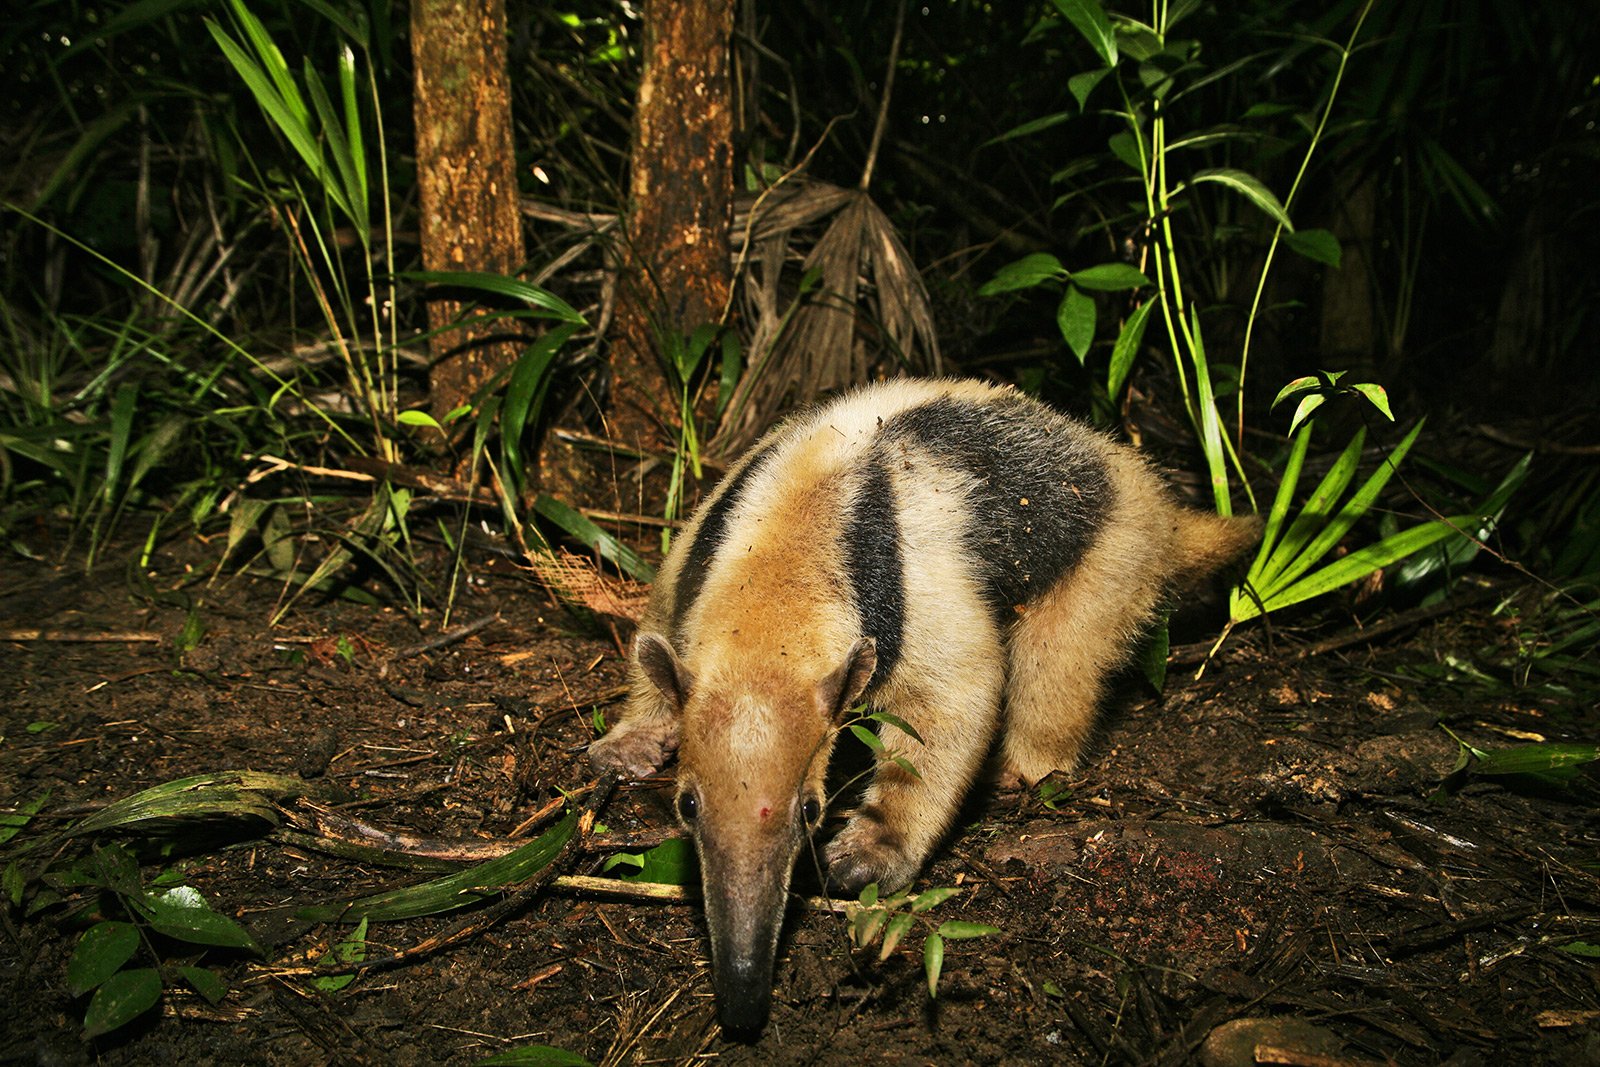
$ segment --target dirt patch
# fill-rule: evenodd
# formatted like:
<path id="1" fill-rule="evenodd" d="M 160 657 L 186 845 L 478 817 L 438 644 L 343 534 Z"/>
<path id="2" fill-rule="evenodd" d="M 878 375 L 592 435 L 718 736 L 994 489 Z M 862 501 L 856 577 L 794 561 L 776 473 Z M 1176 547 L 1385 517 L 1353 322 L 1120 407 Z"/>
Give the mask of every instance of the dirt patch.
<path id="1" fill-rule="evenodd" d="M 553 890 L 478 935 L 325 995 L 283 970 L 346 933 L 347 928 L 283 920 L 293 910 L 423 878 L 324 854 L 237 824 L 176 842 L 171 857 L 143 854 L 145 877 L 171 867 L 266 944 L 268 959 L 207 951 L 231 990 L 216 1006 L 177 988 L 140 1022 L 90 1043 L 80 1037 L 86 999 L 69 994 L 64 967 L 79 934 L 57 908 L 29 918 L 11 908 L 0 950 L 6 1004 L 0 1060 L 47 1063 L 468 1063 L 517 1043 L 542 1042 L 610 1063 L 681 1062 L 711 1056 L 730 1063 L 1226 1063 L 1278 1041 L 1342 1063 L 1600 1063 L 1600 968 L 1565 946 L 1600 940 L 1594 786 L 1531 794 L 1490 782 L 1437 793 L 1457 755 L 1440 722 L 1487 748 L 1536 731 L 1552 740 L 1593 739 L 1592 711 L 1405 680 L 1408 665 L 1482 636 L 1459 616 L 1401 643 L 1296 661 L 1247 636 L 1197 682 L 1176 673 L 1162 701 L 1128 690 L 1111 710 L 1094 757 L 1055 798 L 982 792 L 919 884 L 963 889 L 938 914 L 998 926 L 999 936 L 949 943 L 937 1000 L 926 994 L 919 931 L 885 961 L 851 950 L 839 915 L 796 905 L 782 945 L 771 1027 L 754 1046 L 723 1041 L 712 1017 L 703 924 L 694 904 L 630 902 Z M 443 838 L 502 840 L 540 806 L 590 780 L 581 752 L 623 680 L 616 643 L 583 631 L 516 573 L 487 568 L 457 612 L 457 622 L 496 616 L 467 639 L 402 657 L 432 635 L 401 612 L 333 603 L 299 604 L 276 629 L 265 624 L 282 590 L 243 579 L 206 584 L 174 559 L 142 574 L 76 572 L 10 562 L 0 595 L 0 628 L 54 630 L 55 638 L 0 644 L 0 806 L 12 809 L 50 792 L 33 834 L 147 786 L 205 771 L 239 768 L 301 775 L 331 791 L 340 812 L 378 826 Z M 672 831 L 665 780 L 622 786 L 601 815 L 610 833 L 646 843 Z M 369 936 L 385 947 L 412 947 L 456 922 L 450 916 L 376 925 Z M 198 646 L 179 656 L 172 642 L 191 617 L 205 628 Z M 604 851 L 580 855 L 574 873 L 597 873 Z"/>

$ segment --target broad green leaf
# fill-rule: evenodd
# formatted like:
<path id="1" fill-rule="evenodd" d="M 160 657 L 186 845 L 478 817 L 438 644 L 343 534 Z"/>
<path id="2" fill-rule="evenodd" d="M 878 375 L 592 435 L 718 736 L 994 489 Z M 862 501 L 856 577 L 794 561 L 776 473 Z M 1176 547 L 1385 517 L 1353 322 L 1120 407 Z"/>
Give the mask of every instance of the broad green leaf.
<path id="1" fill-rule="evenodd" d="M 990 925 L 960 920 L 949 920 L 942 923 L 937 930 L 938 935 L 947 939 L 969 939 L 1001 933 L 1000 928 Z"/>
<path id="2" fill-rule="evenodd" d="M 664 841 L 659 845 L 639 854 L 641 861 L 637 870 L 623 875 L 623 880 L 630 881 L 684 886 L 696 884 L 698 880 L 698 860 L 692 841 L 685 838 L 675 838 Z"/>
<path id="3" fill-rule="evenodd" d="M 1136 308 L 1122 328 L 1113 349 L 1108 372 L 1107 390 L 1114 403 L 1118 398 L 1139 352 L 1150 314 L 1156 304 L 1156 300 L 1147 300 Z"/>
<path id="4" fill-rule="evenodd" d="M 930 933 L 924 943 L 924 968 L 930 997 L 936 998 L 938 985 L 944 956 L 944 939 L 937 933 Z"/>
<path id="5" fill-rule="evenodd" d="M 1114 67 L 1118 59 L 1117 39 L 1110 22 L 1099 4 L 1092 0 L 1053 0 L 1055 7 L 1080 33 L 1096 52 L 1107 67 Z"/>
<path id="6" fill-rule="evenodd" d="M 1563 945 L 1557 946 L 1558 950 L 1577 956 L 1592 958 L 1600 958 L 1600 944 L 1578 941 L 1574 941 Z"/>
<path id="7" fill-rule="evenodd" d="M 259 818 L 275 825 L 280 820 L 274 801 L 317 793 L 319 788 L 295 776 L 240 770 L 196 775 L 154 786 L 112 803 L 72 826 L 67 833 L 77 835 L 124 827 L 154 819 L 187 818 L 218 815 Z"/>
<path id="8" fill-rule="evenodd" d="M 877 904 L 879 900 L 880 888 L 878 882 L 872 882 L 865 886 L 860 892 L 858 896 L 858 902 L 867 907 L 871 907 Z"/>
<path id="9" fill-rule="evenodd" d="M 1079 73 L 1069 78 L 1068 83 L 1068 88 L 1081 110 L 1087 109 L 1087 100 L 1092 91 L 1111 71 L 1111 67 L 1103 67 L 1098 69 Z"/>
<path id="10" fill-rule="evenodd" d="M 1395 421 L 1391 410 L 1386 391 L 1382 386 L 1374 383 L 1354 383 L 1348 387 L 1362 395 L 1390 421 Z"/>
<path id="11" fill-rule="evenodd" d="M 1342 257 L 1342 247 L 1337 238 L 1329 231 L 1322 229 L 1308 229 L 1284 234 L 1283 241 L 1290 249 L 1307 258 L 1337 268 L 1341 267 Z"/>
<path id="12" fill-rule="evenodd" d="M 1093 340 L 1096 322 L 1096 309 L 1093 299 L 1075 285 L 1068 285 L 1057 312 L 1057 323 L 1063 338 L 1080 363 L 1084 363 Z"/>
<path id="13" fill-rule="evenodd" d="M 211 910 L 197 890 L 184 886 L 160 894 L 146 893 L 137 898 L 128 898 L 129 904 L 140 913 L 150 927 L 163 935 L 194 944 L 242 949 L 264 956 L 263 951 L 248 931 L 232 918 Z"/>
<path id="14" fill-rule="evenodd" d="M 226 982 L 215 972 L 208 968 L 186 965 L 177 967 L 178 974 L 198 993 L 213 1005 L 220 1004 L 226 997 L 228 990 Z"/>
<path id="15" fill-rule="evenodd" d="M 992 279 L 981 287 L 977 293 L 982 297 L 1033 287 L 1048 281 L 1057 281 L 1066 278 L 1066 272 L 1056 256 L 1046 253 L 1034 253 L 1000 268 Z"/>
<path id="16" fill-rule="evenodd" d="M 1173 190 L 1174 197 L 1186 187 L 1203 183 L 1218 183 L 1242 195 L 1290 232 L 1294 232 L 1294 228 L 1280 201 L 1259 179 L 1243 171 L 1232 168 L 1217 168 L 1198 172 L 1186 183 L 1180 185 Z"/>
<path id="17" fill-rule="evenodd" d="M 1139 142 L 1131 132 L 1124 130 L 1112 135 L 1108 140 L 1108 147 L 1115 157 L 1136 173 L 1143 175 L 1144 169 L 1144 159 L 1141 154 Z"/>
<path id="18" fill-rule="evenodd" d="M 93 1038 L 111 1032 L 130 1022 L 155 1005 L 160 997 L 162 986 L 158 971 L 152 967 L 117 972 L 99 986 L 90 1002 L 84 1018 L 84 1037 Z"/>
<path id="19" fill-rule="evenodd" d="M 477 1061 L 478 1067 L 593 1067 L 592 1063 L 580 1055 L 558 1047 L 536 1044 L 509 1049 Z"/>
<path id="20" fill-rule="evenodd" d="M 67 966 L 66 975 L 67 986 L 73 995 L 81 995 L 102 984 L 123 967 L 137 952 L 140 942 L 137 928 L 131 922 L 103 921 L 91 927 L 82 935 Z"/>
<path id="21" fill-rule="evenodd" d="M 1147 287 L 1152 284 L 1143 273 L 1133 266 L 1122 263 L 1107 263 L 1072 272 L 1069 277 L 1072 283 L 1083 288 L 1098 291 L 1120 291 Z"/>

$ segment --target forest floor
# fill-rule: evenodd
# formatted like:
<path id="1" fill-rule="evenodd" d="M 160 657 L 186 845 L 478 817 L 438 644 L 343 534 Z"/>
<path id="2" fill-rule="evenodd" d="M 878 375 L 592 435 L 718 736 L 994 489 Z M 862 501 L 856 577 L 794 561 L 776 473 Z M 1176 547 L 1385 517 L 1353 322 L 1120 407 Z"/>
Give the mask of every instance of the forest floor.
<path id="1" fill-rule="evenodd" d="M 781 944 L 771 1025 L 754 1044 L 724 1040 L 714 1019 L 699 905 L 549 886 L 472 935 L 364 975 L 338 993 L 313 992 L 303 966 L 351 928 L 286 919 L 296 910 L 428 878 L 330 854 L 260 820 L 182 829 L 155 849 L 149 832 L 98 835 L 138 850 L 146 880 L 168 870 L 252 931 L 264 957 L 148 938 L 166 966 L 204 962 L 229 982 L 216 1005 L 171 982 L 158 1008 L 102 1038 L 82 1037 L 87 998 L 70 992 L 66 966 L 88 918 L 80 908 L 5 909 L 0 954 L 0 1061 L 50 1063 L 468 1064 L 523 1043 L 556 1046 L 600 1064 L 718 1062 L 733 1064 L 1186 1063 L 1600 1064 L 1600 962 L 1581 953 L 1600 939 L 1600 829 L 1592 777 L 1565 789 L 1527 791 L 1513 779 L 1453 775 L 1460 749 L 1442 725 L 1482 750 L 1530 738 L 1594 741 L 1593 708 L 1445 669 L 1512 640 L 1508 623 L 1481 594 L 1471 607 L 1354 642 L 1349 615 L 1327 608 L 1312 629 L 1237 634 L 1200 679 L 1176 666 L 1160 699 L 1132 680 L 1113 699 L 1092 757 L 1052 799 L 977 787 L 959 825 L 917 885 L 960 888 L 932 917 L 992 924 L 999 934 L 948 942 L 936 1000 L 927 993 L 919 925 L 887 959 L 851 947 L 844 917 L 796 897 Z M 303 777 L 320 806 L 285 800 L 288 812 L 332 811 L 384 830 L 450 840 L 503 841 L 536 810 L 593 780 L 582 757 L 597 710 L 614 717 L 624 668 L 615 639 L 588 634 L 515 567 L 481 564 L 455 618 L 495 620 L 458 642 L 416 651 L 437 630 L 396 609 L 303 600 L 271 628 L 281 588 L 242 576 L 205 580 L 210 566 L 191 545 L 140 570 L 117 563 L 90 572 L 8 559 L 0 594 L 0 812 L 49 798 L 0 858 L 113 800 L 186 775 L 244 769 Z M 569 874 L 598 875 L 607 852 L 675 835 L 669 778 L 622 785 L 598 813 L 605 830 L 560 861 Z M 449 915 L 372 925 L 370 952 L 413 950 L 463 918 Z M 29 876 L 87 846 L 72 837 L 55 853 L 30 852 L 18 869 Z"/>

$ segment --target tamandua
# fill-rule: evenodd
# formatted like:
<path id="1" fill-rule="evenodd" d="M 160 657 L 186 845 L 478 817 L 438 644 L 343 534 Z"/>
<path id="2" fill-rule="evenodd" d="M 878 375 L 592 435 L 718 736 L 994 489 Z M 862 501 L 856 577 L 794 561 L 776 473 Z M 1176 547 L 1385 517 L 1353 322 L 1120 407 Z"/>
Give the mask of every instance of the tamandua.
<path id="1" fill-rule="evenodd" d="M 1139 454 L 1009 388 L 974 381 L 896 380 L 863 388 L 784 421 L 735 464 L 676 540 L 658 575 L 631 655 L 629 702 L 619 721 L 588 750 L 595 767 L 642 778 L 678 754 L 677 812 L 699 849 L 720 1021 L 728 1032 L 759 1032 L 768 1018 L 775 952 L 796 855 L 823 818 L 825 776 L 837 728 L 861 702 L 899 717 L 920 737 L 889 727 L 880 732 L 887 754 L 907 759 L 917 774 L 882 759 L 859 808 L 823 851 L 832 885 L 849 892 L 875 881 L 887 893 L 911 881 L 945 831 L 998 734 L 1003 775 L 1027 785 L 1078 762 L 1108 676 L 1123 663 L 1166 595 L 1232 561 L 1259 536 L 1255 519 L 1227 519 L 1178 506 Z"/>

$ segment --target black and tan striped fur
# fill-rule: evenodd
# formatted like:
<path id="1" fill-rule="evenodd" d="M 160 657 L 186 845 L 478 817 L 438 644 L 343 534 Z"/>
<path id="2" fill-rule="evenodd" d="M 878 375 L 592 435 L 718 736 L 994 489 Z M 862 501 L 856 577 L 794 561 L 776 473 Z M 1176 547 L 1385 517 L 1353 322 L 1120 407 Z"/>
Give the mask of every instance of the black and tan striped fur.
<path id="1" fill-rule="evenodd" d="M 1107 680 L 1170 591 L 1208 574 L 1241 553 L 1256 536 L 1256 525 L 1181 508 L 1138 454 L 1010 389 L 969 381 L 902 380 L 865 388 L 782 423 L 735 465 L 678 539 L 658 577 L 633 653 L 630 702 L 620 721 L 589 750 L 596 766 L 642 777 L 678 754 L 679 810 L 700 848 L 719 1008 L 728 1030 L 759 1030 L 767 1015 L 773 957 L 794 859 L 822 813 L 824 778 L 836 726 L 860 701 L 903 718 L 923 740 L 886 728 L 882 742 L 917 768 L 916 777 L 884 761 L 855 814 L 824 850 L 831 882 L 847 890 L 875 881 L 887 892 L 912 879 L 949 824 L 996 738 L 1005 776 L 1027 784 L 1077 763 Z"/>

